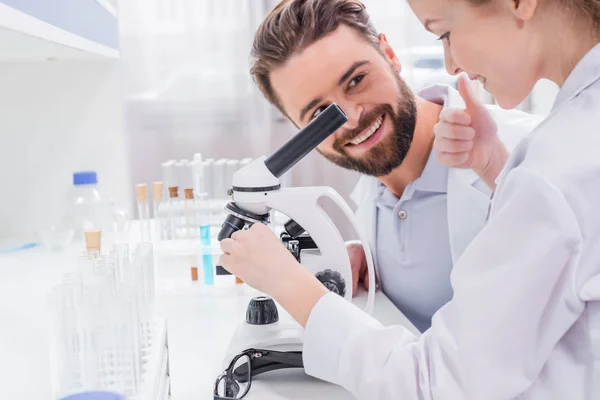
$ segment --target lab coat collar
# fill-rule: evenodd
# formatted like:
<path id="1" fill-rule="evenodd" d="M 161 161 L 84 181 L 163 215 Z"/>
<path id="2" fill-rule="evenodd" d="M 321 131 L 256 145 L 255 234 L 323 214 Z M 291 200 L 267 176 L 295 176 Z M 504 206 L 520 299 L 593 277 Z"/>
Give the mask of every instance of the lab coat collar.
<path id="1" fill-rule="evenodd" d="M 552 109 L 553 114 L 561 104 L 568 102 L 575 97 L 582 91 L 600 78 L 600 70 L 598 66 L 600 59 L 600 43 L 594 46 L 579 62 L 571 72 L 559 92 L 557 96 L 556 100 Z"/>
<path id="2" fill-rule="evenodd" d="M 445 108 L 449 107 L 458 108 L 464 108 L 465 104 L 459 92 L 447 85 L 436 84 L 427 87 L 418 92 L 417 95 L 425 100 L 441 105 Z"/>

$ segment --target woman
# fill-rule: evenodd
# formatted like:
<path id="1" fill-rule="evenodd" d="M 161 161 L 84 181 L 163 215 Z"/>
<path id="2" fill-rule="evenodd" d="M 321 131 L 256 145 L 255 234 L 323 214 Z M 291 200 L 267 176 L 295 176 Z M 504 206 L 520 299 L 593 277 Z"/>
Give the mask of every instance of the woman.
<path id="1" fill-rule="evenodd" d="M 600 0 L 408 0 L 422 23 L 444 41 L 447 66 L 451 73 L 468 72 L 472 78 L 480 79 L 505 109 L 521 104 L 538 79 L 548 78 L 562 87 L 550 115 L 511 155 L 498 179 L 487 224 L 455 266 L 452 278 L 454 298 L 433 317 L 432 327 L 418 339 L 401 327 L 386 328 L 338 296 L 331 293 L 298 264 L 270 230 L 260 223 L 221 242 L 223 266 L 252 286 L 272 296 L 305 328 L 304 361 L 307 373 L 344 386 L 361 399 L 574 399 L 600 399 L 600 212 L 600 100 Z M 467 101 L 467 115 L 457 112 L 445 115 L 437 130 L 436 148 L 441 160 L 450 165 L 476 168 L 491 182 L 507 158 L 503 149 L 487 148 L 494 127 L 481 123 L 483 116 L 474 101 Z M 466 145 L 460 141 L 461 129 L 458 125 L 487 128 Z M 469 97 L 462 81 L 462 95 Z"/>

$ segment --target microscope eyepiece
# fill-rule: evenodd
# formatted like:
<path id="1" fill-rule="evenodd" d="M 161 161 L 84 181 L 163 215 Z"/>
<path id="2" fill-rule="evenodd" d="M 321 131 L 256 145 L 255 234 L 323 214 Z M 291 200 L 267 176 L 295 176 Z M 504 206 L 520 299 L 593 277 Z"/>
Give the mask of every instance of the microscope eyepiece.
<path id="1" fill-rule="evenodd" d="M 265 165 L 274 176 L 279 178 L 292 167 L 302 159 L 328 137 L 345 124 L 349 120 L 343 110 L 336 103 L 332 103 L 312 121 L 300 131 L 290 140 L 265 160 Z"/>

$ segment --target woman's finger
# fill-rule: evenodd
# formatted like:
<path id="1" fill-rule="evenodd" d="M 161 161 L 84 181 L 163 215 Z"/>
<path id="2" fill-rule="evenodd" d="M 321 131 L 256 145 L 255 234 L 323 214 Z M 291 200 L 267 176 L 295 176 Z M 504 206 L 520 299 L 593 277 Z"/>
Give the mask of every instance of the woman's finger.
<path id="1" fill-rule="evenodd" d="M 458 153 L 453 153 L 437 152 L 437 158 L 440 163 L 441 164 L 447 167 L 454 168 L 462 167 L 468 160 L 470 156 L 468 152 Z"/>
<path id="2" fill-rule="evenodd" d="M 220 247 L 223 252 L 227 254 L 231 254 L 235 252 L 239 245 L 240 244 L 233 239 L 231 238 L 227 238 L 220 241 Z"/>
<path id="3" fill-rule="evenodd" d="M 444 108 L 440 113 L 439 118 L 440 122 L 446 122 L 454 124 L 464 125 L 467 126 L 471 124 L 471 117 L 466 111 L 452 108 Z"/>
<path id="4" fill-rule="evenodd" d="M 238 230 L 234 232 L 233 232 L 230 238 L 234 240 L 239 241 L 242 235 L 242 232 L 244 231 Z"/>
<path id="5" fill-rule="evenodd" d="M 469 126 L 465 126 L 443 122 L 438 122 L 434 127 L 434 133 L 437 138 L 444 138 L 465 140 L 469 140 L 475 138 L 475 133 L 474 129 Z"/>
<path id="6" fill-rule="evenodd" d="M 434 146 L 437 152 L 458 153 L 467 152 L 473 149 L 473 140 L 464 140 L 443 138 L 443 139 L 436 138 L 434 142 Z"/>
<path id="7" fill-rule="evenodd" d="M 232 270 L 234 270 L 233 266 L 234 266 L 233 260 L 231 255 L 225 254 L 223 254 L 219 259 L 218 264 L 216 264 L 221 266 L 229 272 L 234 273 Z"/>

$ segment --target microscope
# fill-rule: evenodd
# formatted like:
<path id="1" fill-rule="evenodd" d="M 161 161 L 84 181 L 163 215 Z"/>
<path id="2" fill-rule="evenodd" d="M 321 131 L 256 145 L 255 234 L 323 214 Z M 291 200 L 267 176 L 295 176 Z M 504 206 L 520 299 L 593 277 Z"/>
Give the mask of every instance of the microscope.
<path id="1" fill-rule="evenodd" d="M 364 247 L 370 281 L 375 283 L 375 273 L 372 256 L 366 238 L 358 225 L 352 209 L 335 190 L 329 187 L 313 187 L 281 188 L 280 177 L 344 124 L 348 120 L 341 108 L 334 103 L 329 106 L 289 141 L 268 157 L 261 156 L 234 174 L 232 188 L 229 192 L 232 200 L 226 207 L 227 216 L 218 235 L 219 241 L 229 237 L 236 231 L 245 229 L 255 223 L 270 224 L 270 210 L 279 211 L 289 218 L 280 239 L 297 260 L 330 290 L 352 302 L 352 274 L 349 257 L 344 240 L 331 218 L 319 203 L 319 199 L 328 198 L 340 209 L 356 231 Z M 238 354 L 248 349 L 268 349 L 276 351 L 301 353 L 303 328 L 284 311 L 279 312 L 273 299 L 262 295 L 251 300 L 246 313 L 246 320 L 242 321 L 232 338 L 224 363 L 228 363 Z M 370 285 L 365 311 L 370 314 L 373 310 L 375 291 L 374 285 Z M 299 366 L 282 364 L 268 366 L 262 371 Z M 253 375 L 260 373 L 260 369 L 253 368 Z"/>

